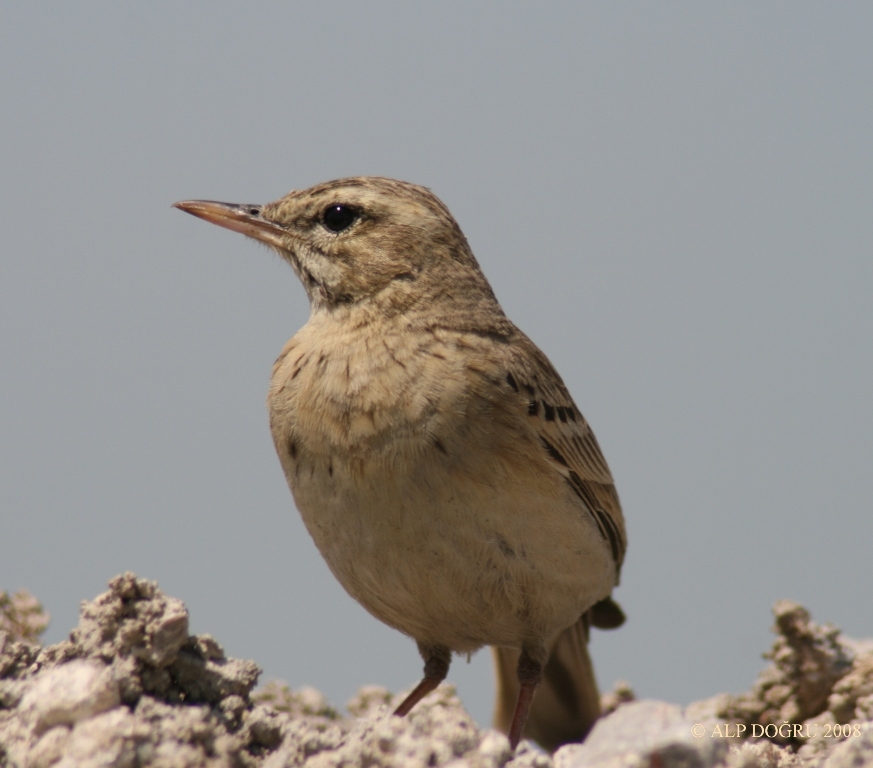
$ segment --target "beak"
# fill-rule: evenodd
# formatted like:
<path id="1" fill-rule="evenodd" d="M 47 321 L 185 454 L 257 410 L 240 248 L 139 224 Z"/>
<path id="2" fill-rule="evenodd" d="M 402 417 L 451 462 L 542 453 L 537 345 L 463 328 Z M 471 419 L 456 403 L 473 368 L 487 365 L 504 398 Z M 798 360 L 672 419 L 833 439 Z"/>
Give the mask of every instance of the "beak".
<path id="1" fill-rule="evenodd" d="M 269 245 L 287 249 L 287 238 L 289 233 L 279 225 L 261 217 L 261 205 L 250 205 L 201 200 L 190 200 L 174 203 L 172 206 L 212 223 L 261 241 Z"/>

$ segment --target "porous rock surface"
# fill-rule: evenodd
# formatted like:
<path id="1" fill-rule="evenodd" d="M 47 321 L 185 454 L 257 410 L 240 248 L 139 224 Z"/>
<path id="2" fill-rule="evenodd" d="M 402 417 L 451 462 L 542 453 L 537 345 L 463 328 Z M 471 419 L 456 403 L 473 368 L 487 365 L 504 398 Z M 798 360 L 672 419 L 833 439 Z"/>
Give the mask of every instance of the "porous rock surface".
<path id="1" fill-rule="evenodd" d="M 775 606 L 777 640 L 769 656 L 772 662 L 747 695 L 722 695 L 684 708 L 657 701 L 636 701 L 627 683 L 604 696 L 604 714 L 583 745 L 568 745 L 551 756 L 524 741 L 513 757 L 504 735 L 479 728 L 464 710 L 452 687 L 444 684 L 403 719 L 389 714 L 400 699 L 382 688 L 363 688 L 348 706 L 349 716 L 340 716 L 315 689 L 292 690 L 275 682 L 253 692 L 260 671 L 254 663 L 226 658 L 219 644 L 208 635 L 189 636 L 187 610 L 179 600 L 164 595 L 155 584 L 128 573 L 111 580 L 108 591 L 82 606 L 80 623 L 65 642 L 42 648 L 35 641 L 47 619 L 31 597 L 19 592 L 19 614 L 7 599 L 8 620 L 0 625 L 0 768 L 111 768 L 225 766 L 229 768 L 386 768 L 451 766 L 455 768 L 710 768 L 873 767 L 873 644 L 849 641 L 832 628 L 815 625 L 802 607 L 785 601 Z M 784 723 L 806 723 L 809 736 L 795 733 L 751 738 L 753 728 Z M 833 725 L 841 725 L 841 737 L 835 737 Z M 740 725 L 747 727 L 740 738 L 735 737 Z"/>

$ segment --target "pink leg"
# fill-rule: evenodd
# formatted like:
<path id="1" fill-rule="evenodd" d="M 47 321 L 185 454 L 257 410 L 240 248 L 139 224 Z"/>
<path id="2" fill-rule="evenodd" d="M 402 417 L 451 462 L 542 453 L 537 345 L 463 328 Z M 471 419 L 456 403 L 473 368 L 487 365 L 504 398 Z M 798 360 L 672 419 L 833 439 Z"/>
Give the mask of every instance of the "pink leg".
<path id="1" fill-rule="evenodd" d="M 527 649 L 523 649 L 518 664 L 517 672 L 520 688 L 509 732 L 510 747 L 514 751 L 520 741 L 537 688 L 542 680 L 543 668 L 543 663 L 535 660 L 529 655 Z"/>
<path id="2" fill-rule="evenodd" d="M 417 703 L 429 693 L 437 688 L 440 683 L 445 679 L 449 669 L 451 658 L 451 652 L 446 648 L 432 648 L 419 645 L 419 650 L 425 661 L 424 677 L 416 687 L 395 710 L 394 715 L 403 717 L 410 712 Z"/>

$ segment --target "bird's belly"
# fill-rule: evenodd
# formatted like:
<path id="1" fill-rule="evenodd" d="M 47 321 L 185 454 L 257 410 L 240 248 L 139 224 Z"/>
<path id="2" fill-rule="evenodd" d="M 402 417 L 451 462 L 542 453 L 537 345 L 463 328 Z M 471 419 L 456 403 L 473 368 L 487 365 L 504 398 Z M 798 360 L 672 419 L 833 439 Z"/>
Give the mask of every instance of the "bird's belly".
<path id="1" fill-rule="evenodd" d="M 486 644 L 519 647 L 527 640 L 548 638 L 574 622 L 590 605 L 611 592 L 615 573 L 610 554 L 585 511 L 531 486 L 521 478 L 508 478 L 504 469 L 491 466 L 447 467 L 437 451 L 410 470 L 375 462 L 312 459 L 308 467 L 303 465 L 288 479 L 306 526 L 331 569 L 347 591 L 375 616 L 417 640 L 446 646 L 458 652 L 470 652 Z M 504 482 L 482 482 L 481 478 L 500 479 Z"/>

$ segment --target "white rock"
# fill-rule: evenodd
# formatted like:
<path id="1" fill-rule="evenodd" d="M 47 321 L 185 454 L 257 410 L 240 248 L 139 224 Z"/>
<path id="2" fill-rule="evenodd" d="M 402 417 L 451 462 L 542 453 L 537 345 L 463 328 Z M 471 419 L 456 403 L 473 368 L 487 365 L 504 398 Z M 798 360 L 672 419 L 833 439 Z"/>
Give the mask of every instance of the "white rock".
<path id="1" fill-rule="evenodd" d="M 113 678 L 110 668 L 89 661 L 75 660 L 63 665 L 40 672 L 21 700 L 20 710 L 31 723 L 35 734 L 39 735 L 57 725 L 71 725 L 117 707 L 121 701 L 117 683 Z"/>
<path id="2" fill-rule="evenodd" d="M 63 755 L 70 738 L 70 729 L 63 725 L 52 728 L 45 732 L 35 745 L 26 753 L 26 768 L 47 768 L 55 764 Z"/>
<path id="3" fill-rule="evenodd" d="M 555 768 L 642 768 L 657 764 L 664 768 L 709 768 L 722 760 L 728 748 L 729 740 L 710 737 L 709 732 L 700 739 L 692 734 L 693 722 L 684 718 L 681 707 L 663 702 L 643 700 L 622 705 L 614 712 L 598 721 L 584 744 L 567 746 L 554 753 Z"/>
<path id="4" fill-rule="evenodd" d="M 127 708 L 119 708 L 80 723 L 74 729 L 64 751 L 63 758 L 51 768 L 133 768 L 137 763 L 136 745 L 147 739 L 149 731 L 148 726 L 137 721 Z"/>
<path id="5" fill-rule="evenodd" d="M 860 736 L 851 736 L 835 747 L 824 763 L 824 768 L 870 768 L 873 764 L 873 729 L 869 724 L 859 725 Z"/>

